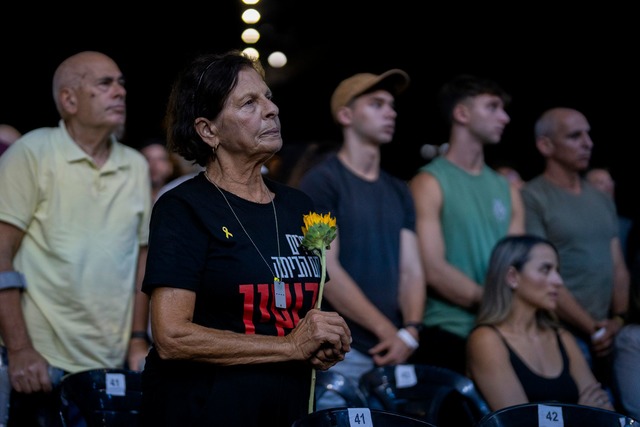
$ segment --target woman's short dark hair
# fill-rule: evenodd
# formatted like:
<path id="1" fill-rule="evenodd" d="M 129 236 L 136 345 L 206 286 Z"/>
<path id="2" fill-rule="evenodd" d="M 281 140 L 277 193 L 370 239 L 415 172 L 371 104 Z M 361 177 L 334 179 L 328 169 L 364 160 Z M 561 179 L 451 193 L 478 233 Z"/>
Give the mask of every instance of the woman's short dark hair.
<path id="1" fill-rule="evenodd" d="M 179 74 L 172 87 L 167 106 L 164 120 L 164 124 L 167 134 L 167 145 L 170 150 L 176 152 L 187 160 L 205 166 L 214 154 L 213 149 L 201 139 L 195 128 L 195 122 L 198 117 L 204 117 L 211 120 L 215 119 L 221 112 L 230 93 L 236 86 L 239 72 L 246 68 L 253 68 L 264 78 L 264 70 L 258 60 L 249 57 L 236 49 L 222 54 L 202 54 L 193 59 Z"/>

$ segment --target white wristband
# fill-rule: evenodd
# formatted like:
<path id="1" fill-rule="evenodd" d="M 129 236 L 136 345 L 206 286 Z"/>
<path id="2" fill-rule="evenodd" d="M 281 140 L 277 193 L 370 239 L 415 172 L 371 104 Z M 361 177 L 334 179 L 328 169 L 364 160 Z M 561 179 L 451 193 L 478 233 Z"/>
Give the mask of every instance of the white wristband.
<path id="1" fill-rule="evenodd" d="M 398 330 L 397 335 L 410 349 L 414 350 L 418 348 L 419 347 L 419 343 L 411 334 L 407 329 L 403 328 Z"/>

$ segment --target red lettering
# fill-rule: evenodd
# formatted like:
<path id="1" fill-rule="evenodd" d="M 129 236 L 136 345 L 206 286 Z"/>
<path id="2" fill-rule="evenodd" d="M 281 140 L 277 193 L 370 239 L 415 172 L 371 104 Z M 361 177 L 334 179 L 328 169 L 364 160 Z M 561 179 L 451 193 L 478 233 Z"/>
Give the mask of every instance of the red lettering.
<path id="1" fill-rule="evenodd" d="M 273 283 L 252 285 L 244 284 L 239 286 L 239 291 L 244 297 L 243 322 L 246 334 L 256 334 L 256 326 L 253 321 L 256 309 L 259 310 L 260 320 L 261 323 L 269 323 L 271 319 L 275 320 L 274 325 L 277 336 L 285 336 L 285 330 L 293 329 L 300 322 L 300 314 L 304 307 L 304 295 L 310 291 L 312 294 L 312 307 L 314 306 L 318 296 L 318 292 L 319 288 L 318 283 L 312 282 L 300 283 L 302 282 L 296 282 L 291 285 L 285 284 L 285 295 L 287 307 L 286 309 L 275 308 L 275 303 Z M 256 308 L 256 290 L 259 297 L 258 302 L 258 306 Z"/>

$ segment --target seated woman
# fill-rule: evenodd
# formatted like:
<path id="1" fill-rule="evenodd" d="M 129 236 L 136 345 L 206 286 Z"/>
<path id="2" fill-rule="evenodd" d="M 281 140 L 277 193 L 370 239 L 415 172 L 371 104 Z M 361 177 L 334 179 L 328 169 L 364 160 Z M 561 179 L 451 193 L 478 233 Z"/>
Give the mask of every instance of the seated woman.
<path id="1" fill-rule="evenodd" d="M 564 284 L 558 270 L 558 251 L 548 240 L 532 235 L 507 236 L 497 243 L 492 252 L 485 282 L 484 295 L 479 308 L 476 326 L 469 336 L 467 344 L 468 376 L 473 380 L 493 411 L 516 404 L 552 401 L 587 405 L 609 410 L 614 410 L 607 393 L 596 380 L 573 336 L 558 325 L 554 311 L 557 305 L 558 289 Z"/>

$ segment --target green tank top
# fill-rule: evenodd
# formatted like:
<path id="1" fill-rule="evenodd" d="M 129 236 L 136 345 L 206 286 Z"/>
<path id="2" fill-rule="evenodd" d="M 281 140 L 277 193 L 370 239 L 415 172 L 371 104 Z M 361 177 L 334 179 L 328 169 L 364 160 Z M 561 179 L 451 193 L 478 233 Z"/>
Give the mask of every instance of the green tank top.
<path id="1" fill-rule="evenodd" d="M 441 214 L 441 225 L 445 246 L 445 256 L 447 261 L 477 283 L 483 285 L 491 252 L 497 241 L 508 233 L 512 213 L 511 204 L 511 196 L 508 182 L 492 169 L 485 165 L 479 175 L 473 175 L 453 164 L 444 157 L 438 157 L 420 169 L 420 172 L 429 172 L 439 181 L 443 198 Z M 424 321 L 427 326 L 438 326 L 465 339 L 475 324 L 475 313 L 445 300 L 431 293 L 427 300 Z"/>

